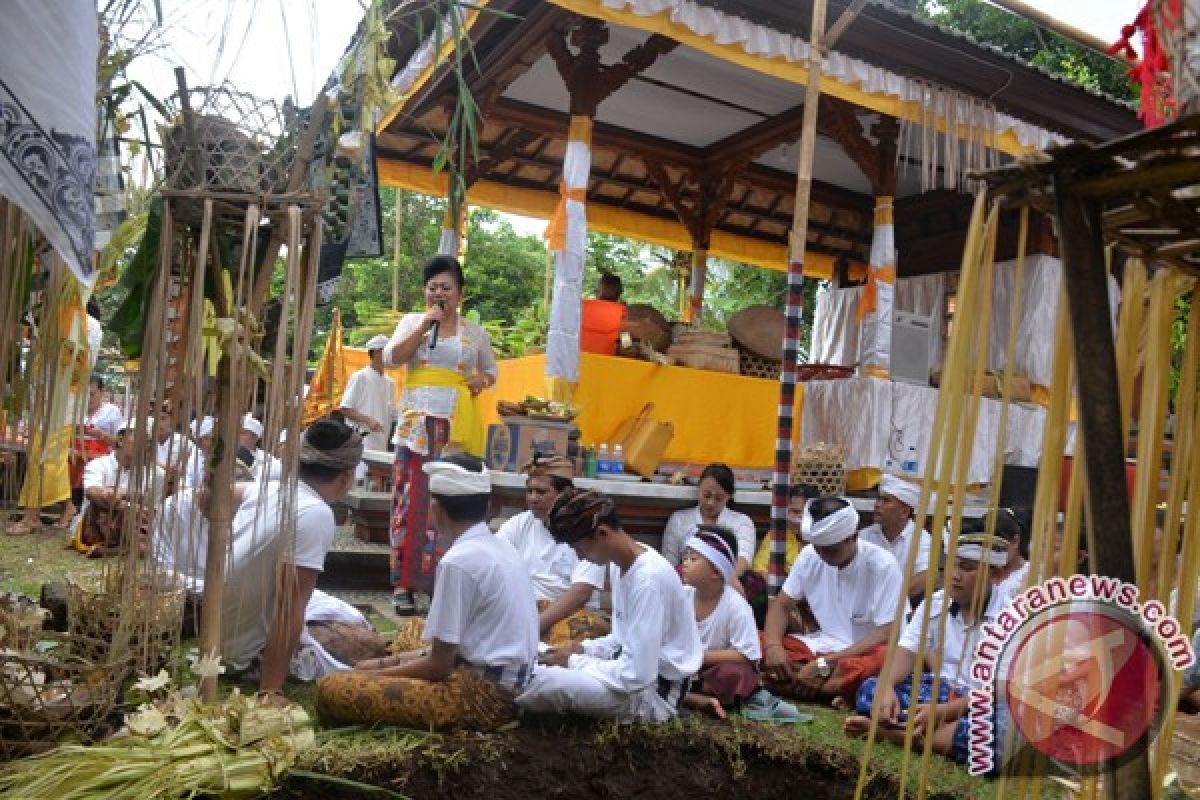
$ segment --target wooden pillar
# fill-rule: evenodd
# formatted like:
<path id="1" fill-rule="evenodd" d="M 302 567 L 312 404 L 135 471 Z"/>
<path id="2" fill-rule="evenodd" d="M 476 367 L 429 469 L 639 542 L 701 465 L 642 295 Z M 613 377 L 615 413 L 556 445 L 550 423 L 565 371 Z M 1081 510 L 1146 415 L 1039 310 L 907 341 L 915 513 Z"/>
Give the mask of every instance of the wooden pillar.
<path id="1" fill-rule="evenodd" d="M 1125 480 L 1125 457 L 1115 350 L 1111 325 L 1103 245 L 1102 206 L 1098 201 L 1073 197 L 1068 186 L 1075 175 L 1069 171 L 1055 174 L 1054 187 L 1060 228 L 1063 264 L 1080 393 L 1087 400 L 1078 404 L 1083 456 L 1086 465 L 1085 508 L 1087 529 L 1090 535 L 1088 550 L 1092 572 L 1130 583 L 1137 582 L 1131 537 L 1130 512 Z M 1148 800 L 1153 796 L 1146 749 L 1141 748 L 1104 780 L 1105 796 L 1111 800 Z"/>

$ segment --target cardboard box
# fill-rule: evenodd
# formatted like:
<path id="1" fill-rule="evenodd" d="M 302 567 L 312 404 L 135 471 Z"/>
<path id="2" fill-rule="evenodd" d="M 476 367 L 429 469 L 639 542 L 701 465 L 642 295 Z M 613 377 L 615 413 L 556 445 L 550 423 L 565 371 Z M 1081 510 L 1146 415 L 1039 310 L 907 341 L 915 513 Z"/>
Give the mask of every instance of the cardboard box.
<path id="1" fill-rule="evenodd" d="M 573 426 L 571 423 L 515 417 L 502 417 L 501 423 L 490 425 L 488 430 L 485 457 L 489 469 L 508 472 L 519 472 L 531 459 L 535 452 L 545 455 L 567 455 L 569 434 Z"/>

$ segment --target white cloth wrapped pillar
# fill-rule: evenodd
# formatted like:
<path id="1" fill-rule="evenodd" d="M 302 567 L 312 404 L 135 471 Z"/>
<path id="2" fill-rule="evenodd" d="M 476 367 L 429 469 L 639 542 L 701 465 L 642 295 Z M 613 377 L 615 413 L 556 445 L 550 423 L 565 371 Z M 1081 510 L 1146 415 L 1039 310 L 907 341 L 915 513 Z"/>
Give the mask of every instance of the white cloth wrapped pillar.
<path id="1" fill-rule="evenodd" d="M 893 198 L 889 196 L 877 196 L 874 217 L 874 229 L 869 262 L 868 279 L 858 310 L 858 319 L 860 327 L 859 348 L 859 370 L 862 375 L 887 379 L 890 374 L 890 350 L 896 274 L 896 256 L 894 240 L 894 219 Z"/>
<path id="2" fill-rule="evenodd" d="M 546 230 L 549 248 L 554 254 L 555 267 L 548 335 L 546 369 L 546 388 L 548 397 L 566 402 L 570 400 L 579 378 L 582 285 L 587 242 L 586 191 L 590 172 L 592 119 L 586 116 L 572 116 L 565 154 L 559 205 Z"/>
<path id="3" fill-rule="evenodd" d="M 460 245 L 462 240 L 465 236 L 465 220 L 462 226 L 462 236 L 454 224 L 452 209 L 448 206 L 443 217 L 442 227 L 439 240 L 438 254 L 459 258 L 462 249 Z M 465 205 L 464 207 L 464 219 L 465 217 Z"/>

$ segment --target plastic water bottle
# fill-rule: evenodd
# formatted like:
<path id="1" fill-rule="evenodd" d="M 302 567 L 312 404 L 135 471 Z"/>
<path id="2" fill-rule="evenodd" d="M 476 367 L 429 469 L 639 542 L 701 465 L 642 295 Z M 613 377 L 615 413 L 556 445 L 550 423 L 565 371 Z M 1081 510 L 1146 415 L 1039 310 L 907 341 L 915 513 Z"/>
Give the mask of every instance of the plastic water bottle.
<path id="1" fill-rule="evenodd" d="M 597 464 L 596 471 L 598 476 L 603 476 L 609 474 L 612 470 L 612 464 L 609 455 L 608 445 L 603 443 L 599 445 L 596 458 Z"/>
<path id="2" fill-rule="evenodd" d="M 614 448 L 610 469 L 611 473 L 619 475 L 624 474 L 625 469 L 623 447 L 618 443 Z"/>
<path id="3" fill-rule="evenodd" d="M 918 473 L 918 464 L 916 446 L 914 445 L 908 447 L 907 453 L 904 461 L 902 465 L 902 469 L 905 475 L 909 477 L 916 477 Z"/>

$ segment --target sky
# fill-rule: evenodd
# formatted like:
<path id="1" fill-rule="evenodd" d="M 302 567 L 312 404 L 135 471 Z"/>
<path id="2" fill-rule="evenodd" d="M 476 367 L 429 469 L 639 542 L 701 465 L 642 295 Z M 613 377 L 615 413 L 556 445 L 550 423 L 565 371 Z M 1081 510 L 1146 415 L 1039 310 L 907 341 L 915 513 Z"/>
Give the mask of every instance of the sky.
<path id="1" fill-rule="evenodd" d="M 166 97 L 175 90 L 173 67 L 184 66 L 190 85 L 217 85 L 228 81 L 244 92 L 281 101 L 290 94 L 302 106 L 308 106 L 337 64 L 364 13 L 361 0 L 162 0 L 164 24 L 158 31 L 158 46 L 155 51 L 136 59 L 130 70 L 131 77 L 143 83 L 156 95 Z M 1144 0 L 1026 0 L 1029 4 L 1110 42 L 1119 38 L 1121 27 L 1132 20 Z M 522 233 L 540 233 L 545 223 L 513 219 Z"/>

